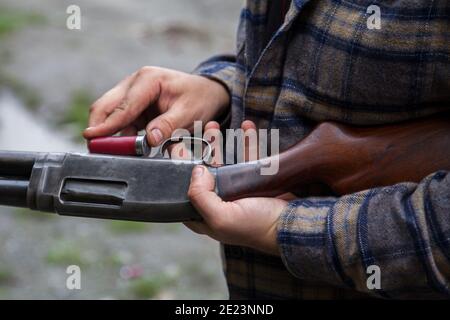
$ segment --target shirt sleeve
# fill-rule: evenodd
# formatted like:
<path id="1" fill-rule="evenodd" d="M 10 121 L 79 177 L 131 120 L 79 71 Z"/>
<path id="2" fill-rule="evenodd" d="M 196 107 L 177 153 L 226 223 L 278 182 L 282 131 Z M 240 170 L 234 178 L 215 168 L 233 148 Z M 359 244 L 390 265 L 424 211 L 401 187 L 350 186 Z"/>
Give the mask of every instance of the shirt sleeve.
<path id="1" fill-rule="evenodd" d="M 231 55 L 217 55 L 205 61 L 198 66 L 192 73 L 193 74 L 203 76 L 218 82 L 224 86 L 231 98 L 232 97 L 233 85 L 235 79 L 236 65 L 236 60 L 235 56 Z M 223 130 L 228 128 L 231 118 L 231 108 L 228 108 L 226 112 L 220 116 L 217 120 Z"/>
<path id="2" fill-rule="evenodd" d="M 226 88 L 231 96 L 235 74 L 236 68 L 235 56 L 231 55 L 219 55 L 211 58 L 205 61 L 198 66 L 193 72 L 194 74 L 206 77 L 219 82 Z"/>
<path id="3" fill-rule="evenodd" d="M 420 183 L 403 183 L 393 186 L 373 189 L 337 198 L 311 198 L 292 201 L 281 215 L 278 227 L 278 242 L 283 261 L 290 272 L 298 278 L 321 281 L 338 286 L 350 287 L 356 290 L 387 298 L 450 298 L 450 172 L 440 171 L 429 176 Z"/>

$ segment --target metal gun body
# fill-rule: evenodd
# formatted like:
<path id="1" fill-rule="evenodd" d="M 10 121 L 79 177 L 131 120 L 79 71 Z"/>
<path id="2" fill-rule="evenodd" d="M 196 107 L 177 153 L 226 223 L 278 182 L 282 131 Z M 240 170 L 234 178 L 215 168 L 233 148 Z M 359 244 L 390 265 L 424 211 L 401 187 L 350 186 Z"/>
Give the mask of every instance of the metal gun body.
<path id="1" fill-rule="evenodd" d="M 198 164 L 208 164 L 212 154 L 212 147 L 206 140 L 193 137 L 175 137 L 165 141 L 156 151 L 154 158 L 88 154 L 75 154 L 0 152 L 0 205 L 23 206 L 36 210 L 55 212 L 64 215 L 157 222 L 172 222 L 201 219 L 187 197 L 193 167 Z M 284 193 L 319 185 L 324 186 L 337 195 L 344 195 L 376 187 L 389 186 L 406 181 L 419 183 L 427 176 L 440 170 L 450 170 L 450 121 L 446 115 L 382 126 L 364 127 L 352 127 L 337 123 L 321 123 L 305 138 L 285 151 L 260 160 L 208 168 L 215 177 L 215 193 L 225 201 L 254 197 L 275 197 Z M 137 145 L 146 141 L 141 138 L 128 138 L 125 149 L 118 137 L 113 139 L 121 148 L 107 148 L 99 141 L 92 145 L 93 149 L 112 151 L 119 149 L 132 154 L 146 154 L 145 149 L 134 150 Z M 165 158 L 165 150 L 176 143 L 183 143 L 197 160 L 188 161 Z M 273 165 L 277 169 L 266 175 L 267 166 Z M 110 138 L 103 142 L 111 143 Z"/>
<path id="2" fill-rule="evenodd" d="M 1 151 L 0 156 L 0 204 L 6 205 L 27 207 L 33 210 L 57 213 L 61 215 L 152 222 L 170 222 L 198 220 L 201 218 L 191 204 L 187 196 L 192 168 L 203 161 L 188 161 L 178 160 L 67 153 L 34 153 Z M 214 174 L 216 169 L 210 168 Z"/>

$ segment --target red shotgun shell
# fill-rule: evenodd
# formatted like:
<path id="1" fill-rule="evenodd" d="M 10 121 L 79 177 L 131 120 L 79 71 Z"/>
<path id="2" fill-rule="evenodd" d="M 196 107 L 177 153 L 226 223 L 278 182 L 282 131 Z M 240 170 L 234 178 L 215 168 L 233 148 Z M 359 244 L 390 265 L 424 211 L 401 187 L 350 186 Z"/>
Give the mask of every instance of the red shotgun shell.
<path id="1" fill-rule="evenodd" d="M 112 155 L 135 156 L 139 156 L 146 155 L 149 149 L 146 140 L 145 136 L 116 136 L 112 137 L 105 137 L 97 138 L 90 140 L 88 144 L 89 153 L 106 154 Z"/>

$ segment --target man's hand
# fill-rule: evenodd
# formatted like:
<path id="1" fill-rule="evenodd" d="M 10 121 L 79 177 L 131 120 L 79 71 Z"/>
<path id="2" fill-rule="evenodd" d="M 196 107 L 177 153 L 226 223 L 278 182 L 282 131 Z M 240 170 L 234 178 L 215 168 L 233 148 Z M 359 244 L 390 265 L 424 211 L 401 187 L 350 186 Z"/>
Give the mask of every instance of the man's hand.
<path id="1" fill-rule="evenodd" d="M 191 201 L 203 218 L 204 222 L 189 222 L 184 224 L 195 232 L 207 235 L 223 243 L 246 246 L 275 255 L 279 255 L 276 239 L 277 227 L 277 221 L 282 211 L 287 205 L 287 201 L 277 198 L 251 198 L 230 202 L 223 201 L 214 191 L 215 183 L 213 175 L 203 166 L 197 166 L 193 171 L 188 195 Z M 251 160 L 251 150 L 257 148 L 257 143 L 251 146 L 246 138 L 243 144 L 245 161 Z M 245 120 L 241 125 L 241 129 L 247 134 L 256 129 L 255 123 Z M 205 127 L 205 132 L 220 131 L 218 122 L 208 122 Z M 213 157 L 213 164 L 220 160 Z M 218 141 L 208 141 L 213 145 Z"/>
<path id="2" fill-rule="evenodd" d="M 232 202 L 224 202 L 214 191 L 215 183 L 213 175 L 203 166 L 197 166 L 193 171 L 188 195 L 191 201 L 203 218 L 204 222 L 189 222 L 184 224 L 195 232 L 207 235 L 223 243 L 247 246 L 270 254 L 279 255 L 276 239 L 278 218 L 283 210 L 287 205 L 287 201 L 296 198 L 291 194 L 285 194 L 276 198 L 251 198 L 243 199 Z M 243 146 L 244 161 L 252 160 L 250 154 L 258 148 L 258 143 L 251 145 L 249 140 L 245 139 Z M 251 121 L 246 120 L 241 124 L 241 128 L 246 134 L 250 134 L 253 129 L 256 133 L 256 125 Z M 208 122 L 205 127 L 205 132 L 220 131 L 219 123 L 215 122 Z M 220 155 L 216 154 L 212 162 L 214 164 L 220 161 Z M 218 141 L 208 141 L 214 146 Z"/>
<path id="3" fill-rule="evenodd" d="M 203 77 L 167 69 L 152 67 L 144 67 L 123 80 L 99 99 L 91 106 L 89 120 L 89 128 L 85 130 L 83 135 L 87 139 L 103 136 L 108 136 L 120 132 L 124 135 L 136 135 L 138 131 L 146 129 L 148 141 L 151 146 L 156 146 L 169 137 L 175 129 L 192 129 L 194 121 L 202 121 L 206 122 L 212 120 L 224 112 L 230 102 L 229 94 L 221 84 Z"/>
<path id="4" fill-rule="evenodd" d="M 205 234 L 225 244 L 240 245 L 250 247 L 274 255 L 279 255 L 276 238 L 277 232 L 277 222 L 280 215 L 287 204 L 285 200 L 274 198 L 250 198 L 229 202 L 223 201 L 214 191 L 215 182 L 214 177 L 204 166 L 198 166 L 194 168 L 188 195 L 193 205 L 203 217 L 204 222 L 188 222 L 184 224 L 196 233 Z"/>

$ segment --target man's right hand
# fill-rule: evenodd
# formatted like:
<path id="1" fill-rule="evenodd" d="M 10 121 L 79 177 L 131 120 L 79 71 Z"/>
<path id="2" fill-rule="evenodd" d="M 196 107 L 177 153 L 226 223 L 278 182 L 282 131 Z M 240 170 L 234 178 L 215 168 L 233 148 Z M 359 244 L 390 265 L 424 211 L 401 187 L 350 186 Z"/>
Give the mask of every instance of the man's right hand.
<path id="1" fill-rule="evenodd" d="M 150 146 L 157 146 L 164 140 L 170 137 L 174 130 L 181 128 L 192 130 L 194 121 L 201 121 L 205 123 L 221 115 L 230 104 L 230 96 L 224 86 L 217 82 L 203 77 L 167 69 L 152 67 L 144 67 L 123 80 L 94 103 L 90 108 L 89 127 L 82 133 L 86 139 L 112 135 L 118 133 L 125 135 L 136 135 L 138 131 L 145 129 Z"/>

